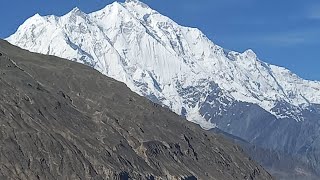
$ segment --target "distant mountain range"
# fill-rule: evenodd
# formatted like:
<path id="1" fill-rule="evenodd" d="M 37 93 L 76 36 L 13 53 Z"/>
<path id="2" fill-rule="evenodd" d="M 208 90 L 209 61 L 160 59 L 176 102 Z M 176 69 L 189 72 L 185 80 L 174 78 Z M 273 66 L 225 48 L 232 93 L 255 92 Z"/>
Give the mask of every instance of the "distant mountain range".
<path id="1" fill-rule="evenodd" d="M 41 17 L 38 13 L 24 22 L 14 34 L 7 38 L 10 43 L 31 51 L 61 57 L 93 67 L 105 75 L 125 83 L 133 91 L 148 98 L 154 102 L 167 107 L 190 121 L 200 124 L 204 129 L 218 128 L 228 133 L 241 138 L 258 147 L 279 151 L 298 158 L 303 162 L 308 164 L 316 173 L 320 174 L 320 82 L 304 80 L 285 68 L 271 65 L 260 60 L 251 49 L 241 53 L 227 50 L 213 43 L 199 29 L 184 27 L 179 25 L 167 17 L 162 15 L 145 4 L 136 0 L 128 0 L 124 3 L 115 2 L 98 11 L 87 14 L 76 8 L 64 16 L 58 17 L 53 15 Z"/>

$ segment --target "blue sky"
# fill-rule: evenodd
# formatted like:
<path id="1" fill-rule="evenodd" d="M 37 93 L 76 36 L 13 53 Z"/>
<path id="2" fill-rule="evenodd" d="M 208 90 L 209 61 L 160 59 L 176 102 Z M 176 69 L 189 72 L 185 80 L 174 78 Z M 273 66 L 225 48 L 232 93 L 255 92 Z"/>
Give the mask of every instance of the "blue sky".
<path id="1" fill-rule="evenodd" d="M 141 0 L 161 13 L 168 16 L 180 24 L 199 28 L 212 40 L 217 44 L 225 48 L 238 51 L 243 51 L 249 48 L 253 49 L 258 55 L 260 59 L 266 62 L 286 67 L 303 78 L 316 80 L 320 80 L 320 0 L 210 0 Z M 37 13 L 44 15 L 53 14 L 58 15 L 62 15 L 66 13 L 76 6 L 85 12 L 91 12 L 102 8 L 113 1 L 111 0 L 3 0 L 1 3 L 0 20 L 1 24 L 0 38 L 4 38 L 15 32 L 18 26 L 24 22 L 29 17 Z M 119 0 L 120 3 L 125 0 Z"/>

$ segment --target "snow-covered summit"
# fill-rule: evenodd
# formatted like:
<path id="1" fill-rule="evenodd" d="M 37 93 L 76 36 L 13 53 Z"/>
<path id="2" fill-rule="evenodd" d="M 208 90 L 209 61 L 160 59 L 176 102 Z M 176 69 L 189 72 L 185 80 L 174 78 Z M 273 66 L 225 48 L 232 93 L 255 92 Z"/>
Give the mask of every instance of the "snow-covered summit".
<path id="1" fill-rule="evenodd" d="M 314 81 L 308 81 L 301 78 L 284 68 L 268 64 L 260 60 L 254 52 L 250 49 L 242 53 L 232 51 L 228 51 L 212 42 L 199 29 L 180 26 L 169 18 L 162 15 L 145 4 L 137 0 L 126 0 L 125 4 L 115 2 L 98 11 L 87 14 L 76 8 L 62 17 L 52 16 L 41 17 L 37 14 L 29 19 L 19 27 L 16 33 L 6 39 L 11 43 L 34 52 L 59 56 L 91 66 L 106 75 L 125 83 L 134 91 L 154 101 L 169 107 L 175 112 L 186 116 L 188 120 L 196 122 L 207 128 L 215 127 L 214 118 L 220 113 L 212 114 L 210 117 L 199 111 L 204 104 L 209 104 L 213 107 L 217 107 L 221 111 L 232 103 L 238 101 L 256 104 L 279 118 L 291 117 L 298 121 L 303 120 L 301 113 L 305 108 L 312 104 L 320 104 L 320 82 Z M 275 107 L 280 103 L 288 103 L 291 108 L 285 111 L 280 111 Z M 216 101 L 207 98 L 212 95 L 216 96 Z"/>

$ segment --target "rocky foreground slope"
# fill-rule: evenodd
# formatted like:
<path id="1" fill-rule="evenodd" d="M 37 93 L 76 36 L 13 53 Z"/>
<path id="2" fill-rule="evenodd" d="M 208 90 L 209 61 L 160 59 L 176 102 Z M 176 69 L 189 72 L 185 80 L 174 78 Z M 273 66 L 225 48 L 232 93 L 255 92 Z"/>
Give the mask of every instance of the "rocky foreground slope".
<path id="1" fill-rule="evenodd" d="M 55 57 L 31 53 L 13 46 L 1 39 L 0 44 L 0 159 L 0 179 L 151 179 L 273 179 L 270 175 L 261 167 L 248 158 L 238 147 L 220 136 L 203 131 L 200 127 L 181 118 L 167 109 L 161 107 L 132 92 L 123 84 L 105 76 L 87 66 Z"/>

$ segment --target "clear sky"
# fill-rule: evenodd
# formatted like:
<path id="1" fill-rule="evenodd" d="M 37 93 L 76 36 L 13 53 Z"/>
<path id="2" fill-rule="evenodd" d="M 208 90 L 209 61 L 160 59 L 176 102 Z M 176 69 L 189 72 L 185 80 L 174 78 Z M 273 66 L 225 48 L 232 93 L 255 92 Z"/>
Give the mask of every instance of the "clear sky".
<path id="1" fill-rule="evenodd" d="M 249 48 L 253 49 L 258 55 L 260 59 L 266 62 L 286 67 L 303 78 L 316 80 L 320 80 L 320 0 L 141 0 L 161 13 L 168 16 L 181 25 L 196 27 L 200 29 L 215 43 L 227 49 L 239 51 L 243 51 Z M 62 15 L 66 13 L 76 6 L 86 13 L 100 9 L 114 1 L 112 0 L 1 0 L 0 16 L 0 38 L 4 38 L 15 32 L 18 26 L 24 22 L 29 17 L 37 13 L 41 15 Z M 125 0 L 119 0 L 120 3 Z"/>

